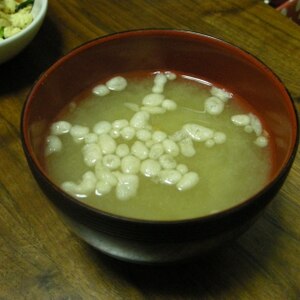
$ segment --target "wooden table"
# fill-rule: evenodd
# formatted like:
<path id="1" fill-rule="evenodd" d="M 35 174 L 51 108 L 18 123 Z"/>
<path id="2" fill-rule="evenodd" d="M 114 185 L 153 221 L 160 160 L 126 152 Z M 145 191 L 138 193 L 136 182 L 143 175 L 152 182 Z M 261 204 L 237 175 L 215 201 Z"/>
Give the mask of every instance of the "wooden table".
<path id="1" fill-rule="evenodd" d="M 281 191 L 254 226 L 236 242 L 220 251 L 212 258 L 185 265 L 159 268 L 130 265 L 108 258 L 94 250 L 71 233 L 61 221 L 38 187 L 30 173 L 21 148 L 19 125 L 22 106 L 30 88 L 39 75 L 59 57 L 84 42 L 109 33 L 139 28 L 169 28 L 188 29 L 216 36 L 243 48 L 256 56 L 275 71 L 287 87 L 299 110 L 300 108 L 300 27 L 259 0 L 164 0 L 160 1 L 140 0 L 96 0 L 51 0 L 46 20 L 39 34 L 25 51 L 13 60 L 0 66 L 0 274 L 0 299 L 173 299 L 300 299 L 300 157 L 299 152 L 289 176 Z"/>

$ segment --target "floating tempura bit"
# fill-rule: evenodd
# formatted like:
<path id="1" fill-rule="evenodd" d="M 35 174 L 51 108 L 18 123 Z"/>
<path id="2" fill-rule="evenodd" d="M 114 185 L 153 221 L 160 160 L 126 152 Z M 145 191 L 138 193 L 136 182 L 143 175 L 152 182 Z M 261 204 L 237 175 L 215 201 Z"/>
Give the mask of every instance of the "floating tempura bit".
<path id="1" fill-rule="evenodd" d="M 186 124 L 183 126 L 183 130 L 195 141 L 200 142 L 205 141 L 209 139 L 213 138 L 214 132 L 213 130 L 203 126 L 197 124 L 189 123 L 191 124 Z"/>
<path id="2" fill-rule="evenodd" d="M 149 130 L 145 129 L 141 129 L 137 130 L 136 134 L 136 138 L 140 140 L 145 142 L 146 141 L 151 139 L 152 135 L 152 134 Z"/>
<path id="3" fill-rule="evenodd" d="M 100 84 L 100 85 L 95 86 L 92 91 L 95 95 L 102 96 L 104 96 L 110 93 L 110 92 L 109 88 L 105 85 L 104 84 Z"/>
<path id="4" fill-rule="evenodd" d="M 149 153 L 149 151 L 145 144 L 143 142 L 139 141 L 135 141 L 133 145 L 131 147 L 131 153 L 135 156 L 141 160 L 143 160 L 147 158 Z"/>
<path id="5" fill-rule="evenodd" d="M 184 174 L 181 179 L 176 185 L 178 190 L 180 191 L 184 191 L 192 188 L 198 183 L 199 179 L 199 175 L 195 172 L 189 172 L 185 174 Z"/>
<path id="6" fill-rule="evenodd" d="M 152 133 L 152 137 L 153 141 L 157 143 L 161 142 L 167 138 L 167 134 L 166 133 L 162 131 L 157 130 Z"/>
<path id="7" fill-rule="evenodd" d="M 161 73 L 157 73 L 154 78 L 154 85 L 152 89 L 152 92 L 155 93 L 163 93 L 165 84 L 166 84 L 167 80 L 167 78 L 165 74 Z"/>
<path id="8" fill-rule="evenodd" d="M 180 150 L 182 155 L 186 157 L 191 157 L 195 155 L 196 153 L 196 151 L 194 147 L 193 142 L 191 138 L 183 138 L 179 143 Z"/>
<path id="9" fill-rule="evenodd" d="M 168 72 L 165 72 L 165 76 L 166 76 L 168 80 L 175 80 L 177 77 L 178 76 L 174 73 L 170 71 L 166 71 Z"/>
<path id="10" fill-rule="evenodd" d="M 75 184 L 77 183 L 66 181 L 68 182 L 63 182 L 61 185 L 61 187 L 64 191 L 72 196 L 76 197 L 77 198 L 85 198 L 89 195 L 85 193 L 84 192 L 79 185 Z"/>
<path id="11" fill-rule="evenodd" d="M 140 163 L 141 165 L 140 159 L 132 155 L 128 155 L 128 156 L 123 157 L 121 163 L 121 169 L 123 173 L 130 174 L 137 174 L 140 170 Z"/>
<path id="12" fill-rule="evenodd" d="M 134 138 L 136 133 L 136 132 L 135 128 L 129 126 L 125 126 L 127 127 L 122 128 L 120 132 L 122 138 L 128 141 Z"/>
<path id="13" fill-rule="evenodd" d="M 107 168 L 108 167 L 103 166 L 102 162 L 97 162 L 96 166 L 95 167 L 95 175 L 98 181 L 101 181 L 109 183 L 111 186 L 115 186 L 117 183 L 117 178 L 113 173 L 112 171 Z"/>
<path id="14" fill-rule="evenodd" d="M 161 165 L 155 160 L 151 159 L 146 159 L 148 160 L 144 160 L 141 164 L 140 171 L 144 176 L 149 177 L 154 177 L 158 175 L 161 169 Z"/>
<path id="15" fill-rule="evenodd" d="M 224 109 L 224 102 L 220 99 L 216 97 L 213 96 L 206 99 L 204 105 L 205 111 L 211 115 L 218 115 L 222 113 Z"/>
<path id="16" fill-rule="evenodd" d="M 121 130 L 123 128 L 128 126 L 129 125 L 129 121 L 125 119 L 118 119 L 120 120 L 116 120 L 112 122 L 112 127 L 115 129 Z"/>
<path id="17" fill-rule="evenodd" d="M 228 99 L 232 98 L 232 93 L 226 91 L 226 90 L 218 88 L 214 86 L 213 85 L 210 91 L 211 95 L 217 97 L 224 102 L 228 101 Z"/>
<path id="18" fill-rule="evenodd" d="M 262 125 L 258 117 L 257 118 L 254 114 L 250 113 L 249 115 L 250 119 L 250 123 L 254 131 L 257 136 L 261 135 L 263 130 Z"/>
<path id="19" fill-rule="evenodd" d="M 152 93 L 145 96 L 142 101 L 143 105 L 152 107 L 161 105 L 164 99 L 164 96 L 165 95 Z"/>
<path id="20" fill-rule="evenodd" d="M 61 151 L 62 147 L 62 143 L 59 137 L 54 135 L 50 135 L 46 138 L 46 142 L 45 155 L 48 156 L 53 153 Z"/>
<path id="21" fill-rule="evenodd" d="M 85 137 L 89 132 L 89 128 L 85 126 L 78 125 L 74 125 L 70 130 L 70 134 L 73 138 L 74 142 L 79 143 L 85 139 Z"/>
<path id="22" fill-rule="evenodd" d="M 99 144 L 101 148 L 103 154 L 111 154 L 115 152 L 117 146 L 115 141 L 110 135 L 106 134 L 103 134 L 99 136 Z"/>
<path id="23" fill-rule="evenodd" d="M 169 111 L 173 111 L 177 109 L 177 105 L 175 101 L 170 99 L 166 99 L 164 100 L 163 100 L 162 104 L 162 108 L 164 108 Z"/>
<path id="24" fill-rule="evenodd" d="M 237 114 L 239 115 L 235 115 L 231 116 L 231 120 L 234 125 L 239 126 L 246 126 L 250 124 L 250 116 L 247 114 Z"/>
<path id="25" fill-rule="evenodd" d="M 112 184 L 111 186 L 107 181 L 101 181 L 103 180 L 99 181 L 96 184 L 95 190 L 95 194 L 98 196 L 103 196 L 111 192 L 112 188 Z"/>
<path id="26" fill-rule="evenodd" d="M 112 78 L 106 82 L 106 85 L 109 90 L 116 91 L 121 91 L 125 89 L 127 85 L 127 81 L 124 77 L 120 76 L 117 76 Z"/>
<path id="27" fill-rule="evenodd" d="M 69 194 L 78 198 L 86 198 L 90 193 L 94 192 L 97 181 L 97 179 L 95 175 L 92 171 L 87 171 L 87 172 L 83 174 L 81 182 L 78 184 L 69 181 L 62 183 L 61 188 L 66 192 Z"/>
<path id="28" fill-rule="evenodd" d="M 188 137 L 189 135 L 186 131 L 182 129 L 182 130 L 177 131 L 173 134 L 170 136 L 170 140 L 171 139 L 176 142 L 178 142 Z"/>
<path id="29" fill-rule="evenodd" d="M 188 167 L 184 164 L 179 164 L 176 166 L 176 170 L 178 171 L 183 175 L 187 173 L 188 171 Z"/>
<path id="30" fill-rule="evenodd" d="M 140 111 L 136 113 L 135 113 L 131 119 L 130 121 L 130 125 L 135 128 L 146 128 L 148 124 L 148 121 L 150 117 L 150 114 L 148 112 L 144 111 Z"/>
<path id="31" fill-rule="evenodd" d="M 110 122 L 106 121 L 101 121 L 97 123 L 96 123 L 93 128 L 93 132 L 99 135 L 110 132 L 111 128 L 112 128 L 112 124 Z"/>
<path id="32" fill-rule="evenodd" d="M 161 143 L 157 143 L 153 145 L 152 145 L 149 152 L 149 158 L 157 160 L 155 159 L 158 159 L 164 152 L 164 148 L 162 144 Z"/>
<path id="33" fill-rule="evenodd" d="M 85 164 L 90 167 L 95 165 L 99 159 L 100 160 L 102 158 L 102 154 L 100 146 L 98 144 L 94 144 L 90 143 L 92 144 L 87 144 L 83 146 L 82 151 L 83 156 Z"/>
<path id="34" fill-rule="evenodd" d="M 167 153 L 173 156 L 174 157 L 178 156 L 178 155 L 180 151 L 178 146 L 173 140 L 169 139 L 164 139 L 166 140 L 163 140 L 162 144 L 164 148 L 165 153 Z"/>
<path id="35" fill-rule="evenodd" d="M 61 135 L 69 132 L 72 126 L 69 122 L 65 121 L 58 121 L 54 123 L 51 126 L 50 130 L 52 135 Z"/>
<path id="36" fill-rule="evenodd" d="M 260 121 L 254 114 L 250 113 L 248 114 L 242 114 L 234 115 L 231 117 L 231 121 L 232 121 L 234 125 L 241 126 L 246 126 L 250 125 L 253 129 L 256 128 L 256 130 L 259 130 L 258 135 L 261 133 L 261 123 Z"/>
<path id="37" fill-rule="evenodd" d="M 267 132 L 263 130 L 263 128 L 261 122 L 258 117 L 251 113 L 247 114 L 235 115 L 231 117 L 231 121 L 236 125 L 239 126 L 244 126 L 244 131 L 248 133 L 252 133 L 253 132 L 255 133 L 257 137 L 255 141 L 254 142 L 257 146 L 262 147 L 266 147 L 268 144 Z"/>
<path id="38" fill-rule="evenodd" d="M 112 128 L 109 133 L 110 136 L 114 139 L 116 139 L 120 137 L 120 130 L 118 129 Z"/>
<path id="39" fill-rule="evenodd" d="M 156 74 L 154 78 L 154 84 L 157 85 L 161 85 L 166 83 L 167 81 L 167 77 L 164 73 L 160 73 L 160 72 Z"/>
<path id="40" fill-rule="evenodd" d="M 268 144 L 268 138 L 264 136 L 259 136 L 259 138 L 258 136 L 254 142 L 256 145 L 262 148 L 266 147 Z"/>
<path id="41" fill-rule="evenodd" d="M 214 142 L 217 144 L 221 144 L 225 143 L 226 139 L 226 134 L 222 132 L 215 132 L 213 138 Z"/>
<path id="42" fill-rule="evenodd" d="M 119 146 L 118 144 L 115 152 L 118 156 L 122 158 L 123 157 L 127 156 L 129 154 L 130 150 L 128 145 L 126 144 L 119 144 Z"/>
<path id="43" fill-rule="evenodd" d="M 159 179 L 160 183 L 170 185 L 174 185 L 178 183 L 181 180 L 182 176 L 182 175 L 178 170 L 172 169 L 168 170 L 161 170 L 159 174 Z"/>
<path id="44" fill-rule="evenodd" d="M 172 169 L 176 168 L 176 166 L 177 164 L 175 159 L 169 154 L 164 154 L 159 157 L 159 162 L 160 164 L 163 169 Z"/>
<path id="45" fill-rule="evenodd" d="M 119 173 L 117 177 L 118 177 L 118 182 L 116 188 L 116 195 L 117 199 L 125 201 L 126 200 L 128 200 L 136 195 L 138 189 L 139 183 L 139 179 L 137 175 Z"/>
<path id="46" fill-rule="evenodd" d="M 110 170 L 115 170 L 119 168 L 121 164 L 121 161 L 119 156 L 113 154 L 109 154 L 104 156 L 103 157 L 102 162 L 103 166 L 107 167 Z"/>
<path id="47" fill-rule="evenodd" d="M 155 143 L 152 139 L 149 139 L 145 141 L 145 144 L 147 148 L 151 148 Z"/>
<path id="48" fill-rule="evenodd" d="M 98 135 L 95 133 L 88 133 L 84 138 L 84 142 L 87 144 L 96 143 L 98 142 Z"/>

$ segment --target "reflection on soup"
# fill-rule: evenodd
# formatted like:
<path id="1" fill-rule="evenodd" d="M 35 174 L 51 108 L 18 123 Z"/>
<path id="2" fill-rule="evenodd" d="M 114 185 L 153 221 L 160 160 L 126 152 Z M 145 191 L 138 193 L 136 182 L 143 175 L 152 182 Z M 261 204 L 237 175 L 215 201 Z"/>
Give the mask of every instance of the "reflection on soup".
<path id="1" fill-rule="evenodd" d="M 214 213 L 231 207 L 259 191 L 266 183 L 271 170 L 271 137 L 255 111 L 243 99 L 205 81 L 182 74 L 161 71 L 148 74 L 124 74 L 110 78 L 86 91 L 63 110 L 51 126 L 46 140 L 45 157 L 48 174 L 67 193 L 94 207 L 113 214 L 140 219 L 155 220 L 175 220 L 193 218 Z"/>

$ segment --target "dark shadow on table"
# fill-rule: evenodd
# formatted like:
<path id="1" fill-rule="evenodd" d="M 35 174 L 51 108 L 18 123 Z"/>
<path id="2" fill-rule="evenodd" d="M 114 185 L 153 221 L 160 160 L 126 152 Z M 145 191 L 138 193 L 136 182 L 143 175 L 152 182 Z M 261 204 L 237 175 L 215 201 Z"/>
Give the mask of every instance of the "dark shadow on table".
<path id="1" fill-rule="evenodd" d="M 49 17 L 46 17 L 41 29 L 31 43 L 18 55 L 0 66 L 0 76 L 1 80 L 0 87 L 0 95 L 12 92 L 17 92 L 24 87 L 31 86 L 38 77 L 44 71 L 58 58 L 62 55 L 62 40 L 56 27 Z"/>
<path id="2" fill-rule="evenodd" d="M 220 249 L 209 255 L 192 262 L 182 264 L 166 266 L 149 266 L 137 265 L 119 261 L 105 256 L 91 248 L 86 249 L 88 253 L 95 257 L 95 261 L 98 261 L 101 269 L 106 268 L 113 273 L 117 281 L 127 281 L 129 286 L 133 286 L 148 298 L 153 300 L 157 295 L 171 299 L 199 299 L 199 296 L 204 299 L 211 298 L 218 298 L 227 293 L 226 290 L 241 289 L 244 284 L 251 281 L 252 277 L 260 273 L 260 276 L 266 276 L 265 281 L 269 280 L 264 269 L 268 267 L 272 251 L 276 248 L 276 243 L 277 239 L 276 230 L 270 222 L 269 222 L 265 212 L 250 229 L 236 241 L 227 246 Z M 280 195 L 275 198 L 277 207 L 281 205 Z M 276 215 L 276 222 L 280 222 L 280 216 Z M 267 210 L 269 215 L 271 210 Z"/>

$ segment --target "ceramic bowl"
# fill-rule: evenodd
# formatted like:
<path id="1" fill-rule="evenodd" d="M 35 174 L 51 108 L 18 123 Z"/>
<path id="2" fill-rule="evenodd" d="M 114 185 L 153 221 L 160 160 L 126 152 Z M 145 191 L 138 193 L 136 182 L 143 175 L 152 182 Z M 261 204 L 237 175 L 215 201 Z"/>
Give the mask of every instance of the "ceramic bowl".
<path id="1" fill-rule="evenodd" d="M 9 60 L 21 52 L 31 41 L 35 36 L 39 30 L 42 24 L 46 14 L 48 2 L 47 0 L 35 0 L 32 10 L 33 18 L 34 18 L 32 23 L 18 33 L 0 42 L 0 64 L 5 62 Z"/>
<path id="2" fill-rule="evenodd" d="M 22 113 L 21 132 L 23 147 L 31 170 L 40 187 L 75 233 L 92 246 L 109 255 L 122 260 L 148 264 L 176 262 L 204 254 L 238 236 L 250 226 L 278 191 L 284 182 L 294 159 L 298 142 L 298 129 L 296 112 L 292 100 L 281 82 L 270 69 L 249 54 L 234 46 L 213 37 L 187 31 L 167 30 L 137 30 L 105 36 L 87 43 L 77 48 L 54 63 L 37 81 L 29 94 Z M 143 221 L 110 214 L 88 206 L 66 194 L 49 178 L 43 166 L 43 155 L 41 155 L 47 127 L 64 106 L 72 101 L 74 97 L 103 78 L 109 78 L 121 73 L 136 71 L 153 71 L 162 69 L 176 71 L 189 74 L 215 82 L 248 100 L 264 119 L 275 138 L 273 170 L 269 181 L 261 191 L 232 208 L 204 217 L 178 221 Z"/>
<path id="3" fill-rule="evenodd" d="M 279 11 L 284 15 L 291 19 L 296 23 L 300 25 L 300 0 L 288 0 L 286 1 L 276 8 Z"/>

